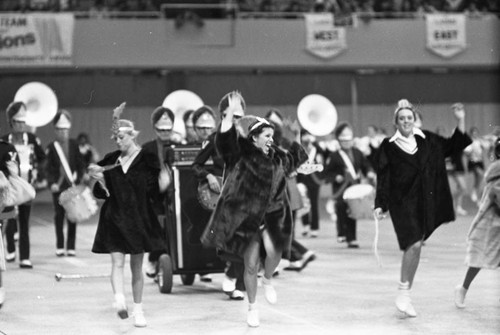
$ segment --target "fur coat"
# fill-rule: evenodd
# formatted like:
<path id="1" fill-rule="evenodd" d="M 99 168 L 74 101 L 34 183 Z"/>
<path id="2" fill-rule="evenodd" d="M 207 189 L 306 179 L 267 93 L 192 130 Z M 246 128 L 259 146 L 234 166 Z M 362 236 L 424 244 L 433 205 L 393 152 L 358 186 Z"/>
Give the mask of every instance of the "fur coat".
<path id="1" fill-rule="evenodd" d="M 282 203 L 277 205 L 283 210 L 282 214 L 265 224 L 273 241 L 278 248 L 282 248 L 286 251 L 290 244 L 293 225 L 286 188 L 286 177 L 307 159 L 307 154 L 300 144 L 294 142 L 288 152 L 274 146 L 267 156 L 246 138 L 239 136 L 234 126 L 230 130 L 224 133 L 218 132 L 216 138 L 216 146 L 226 165 L 226 178 L 217 205 L 201 238 L 203 244 L 208 247 L 215 247 L 227 253 L 242 256 L 249 242 L 256 234 L 260 233 L 260 227 L 274 199 L 270 199 L 272 185 L 278 185 L 278 193 L 275 198 L 281 199 Z"/>
<path id="2" fill-rule="evenodd" d="M 466 262 L 467 266 L 472 267 L 494 269 L 500 267 L 500 160 L 496 160 L 487 170 L 484 178 L 486 183 L 480 203 L 478 211 L 472 222 L 467 241 L 467 247 Z"/>

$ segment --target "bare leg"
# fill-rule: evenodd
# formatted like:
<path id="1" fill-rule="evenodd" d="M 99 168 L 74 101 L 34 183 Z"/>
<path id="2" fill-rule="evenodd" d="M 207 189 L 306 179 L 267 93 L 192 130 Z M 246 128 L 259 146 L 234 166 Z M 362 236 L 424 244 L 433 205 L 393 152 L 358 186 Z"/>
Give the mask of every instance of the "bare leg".
<path id="1" fill-rule="evenodd" d="M 117 252 L 113 252 L 111 255 L 112 264 L 111 279 L 111 283 L 114 295 L 119 294 L 124 295 L 124 285 L 123 283 L 124 271 L 125 255 L 121 253 Z"/>
<path id="2" fill-rule="evenodd" d="M 418 241 L 406 249 L 403 254 L 401 270 L 401 283 L 409 282 L 409 288 L 411 288 L 413 283 L 414 278 L 419 264 L 422 244 L 422 241 Z"/>
<path id="3" fill-rule="evenodd" d="M 125 300 L 124 289 L 124 272 L 125 254 L 117 252 L 113 252 L 111 255 L 112 264 L 111 279 L 111 283 L 115 298 L 115 307 L 120 318 L 124 319 L 128 317 L 128 314 Z"/>
<path id="4" fill-rule="evenodd" d="M 271 279 L 274 272 L 277 267 L 278 266 L 282 256 L 282 250 L 278 250 L 273 243 L 270 237 L 268 230 L 267 229 L 263 231 L 262 237 L 267 256 L 266 257 L 264 267 L 264 278 Z"/>
<path id="5" fill-rule="evenodd" d="M 471 283 L 480 271 L 480 268 L 470 267 L 469 267 L 466 273 L 466 275 L 464 279 L 463 285 L 462 285 L 464 289 L 468 290 Z"/>
<path id="6" fill-rule="evenodd" d="M 132 276 L 132 285 L 133 297 L 134 303 L 141 303 L 142 299 L 144 283 L 144 279 L 142 271 L 142 267 L 144 255 L 143 253 L 139 254 L 135 254 L 130 256 L 130 265 Z"/>
<path id="7" fill-rule="evenodd" d="M 249 303 L 251 304 L 255 303 L 257 290 L 257 276 L 260 262 L 259 257 L 260 242 L 257 238 L 251 241 L 244 254 L 244 263 L 245 267 L 244 274 L 244 281 L 248 297 Z"/>

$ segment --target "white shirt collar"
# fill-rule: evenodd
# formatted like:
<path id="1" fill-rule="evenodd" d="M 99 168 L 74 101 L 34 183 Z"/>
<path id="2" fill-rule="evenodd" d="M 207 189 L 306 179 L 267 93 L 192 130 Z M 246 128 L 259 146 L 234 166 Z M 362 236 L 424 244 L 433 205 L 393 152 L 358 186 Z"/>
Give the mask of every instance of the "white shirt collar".
<path id="1" fill-rule="evenodd" d="M 417 135 L 424 139 L 426 138 L 425 134 L 423 132 L 420 128 L 415 128 L 417 127 L 413 128 L 413 135 Z M 390 138 L 389 142 L 394 142 L 397 138 L 406 139 L 399 131 L 400 130 L 396 130 L 396 133 Z"/>

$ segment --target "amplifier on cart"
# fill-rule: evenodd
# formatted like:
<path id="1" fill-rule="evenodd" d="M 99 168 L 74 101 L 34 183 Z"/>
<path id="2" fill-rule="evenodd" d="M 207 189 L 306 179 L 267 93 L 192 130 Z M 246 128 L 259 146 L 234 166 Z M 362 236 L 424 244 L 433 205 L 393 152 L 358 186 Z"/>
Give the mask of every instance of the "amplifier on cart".
<path id="1" fill-rule="evenodd" d="M 171 166 L 191 166 L 195 159 L 201 149 L 201 145 L 198 144 L 194 145 L 170 145 L 164 147 L 164 157 L 166 157 L 166 160 L 171 163 Z M 211 159 L 204 164 L 209 165 L 213 164 Z"/>

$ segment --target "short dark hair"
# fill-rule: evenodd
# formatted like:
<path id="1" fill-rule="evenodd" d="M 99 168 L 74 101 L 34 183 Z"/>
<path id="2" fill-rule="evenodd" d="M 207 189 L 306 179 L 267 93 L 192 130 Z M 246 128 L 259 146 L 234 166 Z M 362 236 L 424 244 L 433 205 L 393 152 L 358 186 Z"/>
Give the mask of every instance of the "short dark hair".
<path id="1" fill-rule="evenodd" d="M 252 129 L 253 126 L 260 121 L 257 118 L 257 120 L 249 125 L 248 130 L 248 137 L 246 138 L 250 139 L 253 137 L 251 136 L 256 136 L 262 133 L 265 128 L 270 128 L 274 130 L 276 128 L 275 127 L 272 122 L 271 124 L 270 122 L 264 123 L 261 124 L 254 129 Z"/>
<path id="2" fill-rule="evenodd" d="M 341 133 L 347 128 L 352 129 L 352 126 L 347 122 L 342 122 L 338 124 L 334 131 L 334 134 L 335 138 L 338 138 Z"/>

